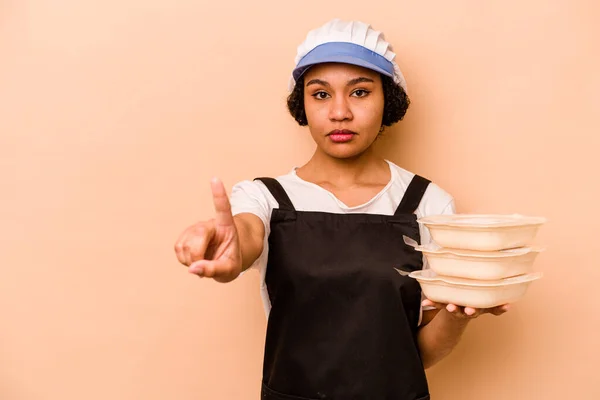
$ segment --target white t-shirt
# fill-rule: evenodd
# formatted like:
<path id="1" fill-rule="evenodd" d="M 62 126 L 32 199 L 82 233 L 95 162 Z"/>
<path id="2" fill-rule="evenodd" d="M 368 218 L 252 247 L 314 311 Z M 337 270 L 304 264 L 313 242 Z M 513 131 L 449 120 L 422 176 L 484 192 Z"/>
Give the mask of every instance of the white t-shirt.
<path id="1" fill-rule="evenodd" d="M 387 185 L 374 197 L 366 203 L 349 208 L 329 191 L 315 184 L 301 179 L 296 173 L 296 168 L 287 174 L 276 178 L 286 191 L 296 210 L 301 211 L 316 211 L 341 214 L 354 213 L 364 213 L 388 215 L 393 215 L 414 175 L 414 174 L 387 160 L 390 167 L 391 178 Z M 261 181 L 254 181 L 246 180 L 238 183 L 233 187 L 230 199 L 233 215 L 244 213 L 251 213 L 256 215 L 263 221 L 265 228 L 265 234 L 263 252 L 251 267 L 259 271 L 261 280 L 260 286 L 261 296 L 267 317 L 271 307 L 265 281 L 268 253 L 268 238 L 270 231 L 270 217 L 273 209 L 278 207 L 278 203 Z M 434 183 L 430 183 L 416 211 L 417 217 L 455 213 L 454 200 L 451 196 Z M 432 241 L 427 228 L 420 224 L 421 244 L 426 244 Z M 425 257 L 423 268 L 427 267 Z"/>

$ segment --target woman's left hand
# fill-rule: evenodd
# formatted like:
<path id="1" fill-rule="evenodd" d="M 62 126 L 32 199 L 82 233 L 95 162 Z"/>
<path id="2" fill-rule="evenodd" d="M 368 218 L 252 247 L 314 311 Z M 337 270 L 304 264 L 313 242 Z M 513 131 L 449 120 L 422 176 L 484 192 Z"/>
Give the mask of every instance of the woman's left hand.
<path id="1" fill-rule="evenodd" d="M 507 304 L 487 309 L 481 309 L 469 307 L 463 307 L 452 304 L 437 303 L 427 299 L 422 302 L 422 306 L 429 307 L 433 307 L 440 310 L 445 309 L 453 316 L 457 318 L 464 319 L 472 319 L 487 313 L 492 314 L 498 316 L 503 314 L 509 310 L 510 306 L 511 305 Z"/>

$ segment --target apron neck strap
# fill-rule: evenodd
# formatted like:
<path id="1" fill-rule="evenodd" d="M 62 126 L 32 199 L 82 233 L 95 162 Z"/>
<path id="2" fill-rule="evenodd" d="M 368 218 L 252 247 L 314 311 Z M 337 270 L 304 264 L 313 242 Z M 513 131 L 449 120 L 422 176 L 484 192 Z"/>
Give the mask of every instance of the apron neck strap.
<path id="1" fill-rule="evenodd" d="M 411 181 L 398 207 L 395 212 L 396 216 L 403 214 L 410 214 L 414 213 L 419 205 L 426 190 L 431 181 L 418 175 L 415 175 Z"/>
<path id="2" fill-rule="evenodd" d="M 262 177 L 253 179 L 263 182 L 269 191 L 273 196 L 279 205 L 279 209 L 291 211 L 295 211 L 293 204 L 282 186 L 276 179 L 267 177 Z"/>

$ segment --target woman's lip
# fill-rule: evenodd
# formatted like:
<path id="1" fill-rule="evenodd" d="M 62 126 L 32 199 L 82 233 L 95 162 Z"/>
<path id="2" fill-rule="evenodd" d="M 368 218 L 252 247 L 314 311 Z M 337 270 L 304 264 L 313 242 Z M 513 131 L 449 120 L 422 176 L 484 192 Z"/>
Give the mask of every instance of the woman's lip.
<path id="1" fill-rule="evenodd" d="M 352 135 L 356 134 L 356 133 L 350 130 L 342 129 L 344 130 L 334 130 L 329 133 L 329 135 Z"/>
<path id="2" fill-rule="evenodd" d="M 344 143 L 348 142 L 352 140 L 355 134 L 348 131 L 348 133 L 342 133 L 342 131 L 336 131 L 338 132 L 333 132 L 328 135 L 329 139 L 335 143 Z"/>

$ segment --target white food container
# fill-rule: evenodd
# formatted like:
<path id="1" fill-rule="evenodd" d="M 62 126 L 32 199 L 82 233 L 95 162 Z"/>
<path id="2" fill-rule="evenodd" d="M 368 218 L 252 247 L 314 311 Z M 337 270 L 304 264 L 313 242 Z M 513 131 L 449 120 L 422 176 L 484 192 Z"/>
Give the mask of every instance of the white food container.
<path id="1" fill-rule="evenodd" d="M 435 302 L 460 306 L 478 308 L 490 308 L 516 302 L 524 296 L 531 282 L 542 277 L 542 273 L 538 272 L 500 280 L 488 281 L 480 281 L 451 277 L 439 276 L 433 270 L 412 271 L 409 276 L 418 280 L 425 297 Z"/>
<path id="2" fill-rule="evenodd" d="M 524 274 L 531 273 L 536 256 L 543 250 L 537 247 L 527 247 L 498 251 L 492 251 L 486 252 L 469 250 L 438 248 L 434 246 L 417 246 L 416 250 L 421 251 L 427 259 L 429 267 L 439 275 L 480 280 L 497 280 Z"/>
<path id="3" fill-rule="evenodd" d="M 485 251 L 496 251 L 527 246 L 531 244 L 540 226 L 546 222 L 545 218 L 516 215 L 456 214 L 452 215 L 440 215 L 421 218 L 417 221 L 425 225 L 428 229 L 434 242 L 440 246 L 446 248 L 463 249 Z"/>

